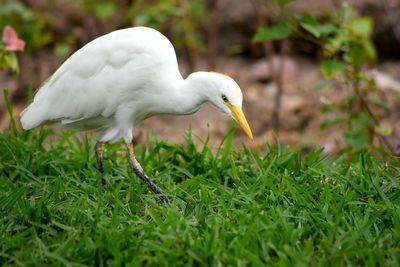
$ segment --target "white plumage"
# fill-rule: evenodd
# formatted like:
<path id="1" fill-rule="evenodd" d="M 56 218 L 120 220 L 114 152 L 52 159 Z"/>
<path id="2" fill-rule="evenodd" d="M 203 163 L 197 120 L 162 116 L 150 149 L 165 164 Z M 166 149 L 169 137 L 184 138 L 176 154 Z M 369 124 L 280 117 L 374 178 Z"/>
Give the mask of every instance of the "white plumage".
<path id="1" fill-rule="evenodd" d="M 21 123 L 24 129 L 30 129 L 47 122 L 58 123 L 64 126 L 85 130 L 94 129 L 102 132 L 102 136 L 96 144 L 95 150 L 100 172 L 104 173 L 103 151 L 105 144 L 123 139 L 128 146 L 128 153 L 130 165 L 140 179 L 144 181 L 154 193 L 158 194 L 163 201 L 169 201 L 163 193 L 146 175 L 134 156 L 133 143 L 133 128 L 146 118 L 159 114 L 189 114 L 197 111 L 204 102 L 209 101 L 222 111 L 235 119 L 242 127 L 248 136 L 252 139 L 252 134 L 241 108 L 242 104 L 242 93 L 236 82 L 228 76 L 212 72 L 195 72 L 184 80 L 180 74 L 174 49 L 169 40 L 156 30 L 144 27 L 136 27 L 127 29 L 115 31 L 100 37 L 87 44 L 75 53 L 44 83 L 35 96 L 33 101 L 21 114 Z"/>
<path id="2" fill-rule="evenodd" d="M 210 101 L 226 113 L 233 114 L 227 106 L 221 99 L 222 95 L 226 96 L 232 106 L 241 107 L 242 101 L 242 95 L 238 85 L 229 77 L 221 74 L 209 72 L 198 72 L 190 75 L 185 81 L 180 74 L 174 49 L 169 40 L 159 32 L 144 26 L 114 31 L 92 41 L 73 54 L 43 85 L 37 93 L 32 104 L 21 113 L 21 122 L 24 129 L 31 129 L 45 122 L 56 122 L 83 130 L 96 129 L 104 131 L 100 141 L 114 142 L 122 138 L 128 143 L 132 141 L 132 127 L 146 118 L 156 114 L 188 114 L 196 111 L 204 101 Z M 249 135 L 249 130 L 244 129 Z"/>

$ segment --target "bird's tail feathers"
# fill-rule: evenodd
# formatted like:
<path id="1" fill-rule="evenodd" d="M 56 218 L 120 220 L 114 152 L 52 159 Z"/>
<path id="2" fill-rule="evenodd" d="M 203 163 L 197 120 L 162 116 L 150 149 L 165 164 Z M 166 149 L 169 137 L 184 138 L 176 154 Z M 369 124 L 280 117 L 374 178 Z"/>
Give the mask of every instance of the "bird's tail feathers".
<path id="1" fill-rule="evenodd" d="M 20 113 L 20 120 L 22 127 L 26 130 L 28 130 L 36 127 L 40 125 L 43 121 L 43 117 L 41 113 L 41 110 L 37 108 L 37 106 L 32 103 Z"/>

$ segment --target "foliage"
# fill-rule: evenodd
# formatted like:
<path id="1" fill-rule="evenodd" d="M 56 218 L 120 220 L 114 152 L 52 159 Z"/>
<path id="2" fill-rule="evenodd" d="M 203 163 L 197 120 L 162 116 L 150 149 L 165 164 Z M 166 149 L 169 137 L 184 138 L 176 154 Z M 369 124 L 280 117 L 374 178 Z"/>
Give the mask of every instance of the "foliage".
<path id="1" fill-rule="evenodd" d="M 25 42 L 18 37 L 18 35 L 12 27 L 6 26 L 3 30 L 2 39 L 2 43 L 0 43 L 0 69 L 9 69 L 13 71 L 17 74 L 19 73 L 19 66 L 17 58 L 15 52 L 23 52 L 25 47 Z"/>
<path id="2" fill-rule="evenodd" d="M 146 1 L 137 1 L 132 4 L 127 14 L 127 15 L 131 20 L 133 25 L 140 25 L 149 26 L 161 30 L 166 30 L 166 27 L 172 31 L 173 35 L 177 37 L 174 43 L 179 47 L 184 47 L 188 49 L 189 53 L 195 51 L 202 52 L 204 48 L 201 36 L 201 30 L 207 20 L 207 13 L 204 1 L 200 0 L 191 1 L 177 0 L 168 0 L 166 1 L 159 1 L 154 3 L 150 3 Z"/>
<path id="3" fill-rule="evenodd" d="M 190 1 L 178 0 L 156 1 L 146 1 L 140 0 L 123 3 L 117 0 L 102 1 L 86 0 L 74 0 L 72 2 L 77 10 L 81 10 L 83 16 L 91 16 L 91 20 L 95 20 L 100 32 L 112 29 L 142 25 L 152 27 L 166 32 L 170 31 L 171 38 L 174 38 L 174 44 L 179 48 L 186 48 L 191 58 L 197 53 L 205 51 L 201 34 L 207 21 L 207 12 L 204 1 L 200 0 Z M 52 46 L 56 55 L 61 58 L 68 57 L 78 43 L 78 37 L 70 34 L 61 40 L 55 40 L 56 33 L 53 31 L 57 28 L 57 18 L 45 13 L 39 11 L 20 2 L 6 1 L 5 4 L 0 5 L 0 29 L 7 25 L 11 25 L 21 36 L 27 43 L 27 52 L 29 53 L 46 45 Z M 49 5 L 55 5 L 54 1 L 47 0 Z M 108 25 L 104 28 L 100 25 Z M 8 61 L 12 60 L 7 58 Z"/>
<path id="4" fill-rule="evenodd" d="M 174 43 L 178 48 L 181 47 L 188 49 L 189 53 L 200 52 L 204 50 L 201 34 L 201 30 L 207 19 L 207 13 L 204 1 L 200 0 L 190 1 L 180 0 L 148 1 L 139 0 L 130 2 L 124 9 L 120 25 L 115 25 L 116 28 L 135 26 L 148 26 L 160 30 L 164 32 L 171 31 L 171 36 L 175 38 Z M 99 21 L 110 23 L 111 19 L 116 15 L 120 1 L 115 0 L 107 1 L 81 0 L 73 0 L 77 5 L 93 14 Z"/>
<path id="5" fill-rule="evenodd" d="M 287 22 L 267 27 L 260 28 L 255 35 L 254 42 L 266 42 L 286 39 L 293 37 L 310 39 L 322 48 L 324 58 L 320 65 L 321 73 L 327 81 L 316 86 L 320 90 L 330 88 L 342 88 L 345 95 L 339 104 L 329 100 L 323 108 L 323 112 L 335 115 L 332 119 L 324 123 L 321 127 L 341 127 L 343 131 L 343 139 L 348 146 L 355 148 L 364 148 L 374 143 L 374 137 L 379 136 L 383 139 L 393 132 L 391 126 L 382 126 L 380 111 L 385 107 L 384 102 L 376 92 L 375 82 L 365 68 L 367 64 L 376 61 L 377 55 L 372 41 L 373 23 L 372 18 L 359 16 L 355 10 L 347 5 L 343 5 L 340 9 L 335 11 L 329 21 L 323 23 L 318 21 L 312 14 L 306 13 L 301 16 L 292 16 Z M 278 1 L 279 5 L 283 7 L 288 3 L 285 1 Z"/>
<path id="6" fill-rule="evenodd" d="M 49 18 L 46 16 L 39 13 L 35 13 L 29 10 L 23 3 L 10 1 L 0 5 L 0 29 L 2 29 L 8 25 L 12 26 L 19 34 L 22 39 L 26 41 L 27 44 L 26 49 L 29 53 L 33 50 L 44 46 L 52 41 L 52 36 L 49 32 L 45 31 L 45 28 L 48 23 Z"/>
<path id="7" fill-rule="evenodd" d="M 118 1 L 105 1 L 85 0 L 74 0 L 77 4 L 82 6 L 83 7 L 87 10 L 93 13 L 97 18 L 106 20 L 112 18 L 110 17 L 114 16 L 117 10 Z"/>
<path id="8" fill-rule="evenodd" d="M 172 197 L 172 204 L 162 204 L 131 171 L 117 143 L 105 151 L 108 186 L 102 186 L 93 151 L 93 143 L 68 132 L 58 136 L 52 136 L 48 130 L 18 132 L 14 129 L 0 134 L 0 237 L 0 262 L 2 266 L 28 265 L 47 266 L 62 265 L 73 266 L 77 265 L 116 266 L 126 265 L 181 266 L 194 265 L 209 266 L 230 265 L 275 266 L 371 265 L 392 266 L 400 261 L 400 212 L 400 160 L 395 158 L 380 160 L 367 151 L 356 155 L 353 159 L 341 158 L 334 161 L 322 155 L 321 149 L 305 155 L 283 148 L 266 147 L 266 152 L 251 152 L 246 149 L 236 150 L 231 147 L 234 131 L 228 134 L 223 145 L 214 154 L 206 141 L 202 149 L 198 149 L 189 134 L 185 136 L 186 145 L 172 145 L 152 139 L 150 148 L 146 146 L 136 151 L 145 169 Z"/>
<path id="9" fill-rule="evenodd" d="M 13 30 L 15 29 L 24 41 L 26 41 L 27 45 L 25 50 L 29 53 L 34 49 L 41 47 L 47 44 L 51 41 L 52 37 L 49 33 L 44 32 L 44 27 L 46 26 L 47 20 L 45 16 L 31 12 L 24 4 L 17 2 L 7 2 L 0 5 L 0 31 L 11 25 Z M 0 70 L 4 70 L 11 69 L 14 73 L 19 74 L 19 68 L 18 59 L 15 51 L 7 51 L 6 47 L 0 42 Z"/>
<path id="10" fill-rule="evenodd" d="M 3 47 L 0 43 L 0 70 L 6 70 L 8 69 L 12 71 L 17 74 L 19 73 L 19 66 L 17 57 L 16 53 L 13 52 L 9 52 L 5 51 L 4 46 Z"/>
<path id="11" fill-rule="evenodd" d="M 271 27 L 262 27 L 258 29 L 253 39 L 254 42 L 262 42 L 275 41 L 285 39 L 291 36 L 292 32 L 288 25 L 284 23 L 280 23 L 282 24 L 278 24 Z"/>
<path id="12" fill-rule="evenodd" d="M 308 32 L 320 40 L 323 46 L 323 50 L 325 59 L 321 62 L 321 71 L 326 80 L 332 80 L 336 82 L 336 86 L 340 85 L 348 93 L 343 100 L 344 105 L 332 105 L 329 111 L 335 113 L 337 117 L 333 119 L 346 128 L 343 134 L 343 138 L 348 145 L 355 148 L 362 148 L 372 143 L 376 132 L 373 128 L 378 127 L 379 122 L 376 116 L 372 112 L 369 106 L 374 104 L 369 102 L 375 91 L 374 80 L 367 75 L 363 68 L 365 64 L 376 60 L 376 52 L 371 40 L 372 36 L 373 26 L 372 20 L 368 17 L 359 17 L 354 10 L 348 6 L 344 6 L 333 18 L 331 23 L 321 24 L 314 19 L 309 15 L 302 18 L 301 26 Z"/>

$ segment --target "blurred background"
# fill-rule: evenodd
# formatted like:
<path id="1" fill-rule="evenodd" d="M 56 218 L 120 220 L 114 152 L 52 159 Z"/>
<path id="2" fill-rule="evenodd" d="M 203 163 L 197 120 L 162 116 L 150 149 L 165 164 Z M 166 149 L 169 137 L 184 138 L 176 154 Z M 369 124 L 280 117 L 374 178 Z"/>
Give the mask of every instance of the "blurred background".
<path id="1" fill-rule="evenodd" d="M 310 1 L 306 0 L 165 0 L 161 1 L 139 0 L 104 1 L 90 0 L 38 0 L 10 1 L 0 0 L 0 29 L 3 36 L 0 46 L 0 90 L 8 89 L 16 118 L 38 86 L 44 81 L 75 51 L 96 37 L 117 29 L 141 25 L 153 27 L 165 34 L 175 46 L 182 75 L 186 77 L 190 72 L 200 70 L 211 70 L 228 74 L 238 82 L 244 94 L 244 110 L 255 136 L 253 141 L 248 141 L 239 128 L 233 141 L 240 146 L 243 142 L 247 147 L 255 148 L 268 142 L 273 145 L 288 145 L 307 150 L 322 145 L 329 152 L 363 149 L 367 147 L 382 148 L 397 156 L 400 152 L 400 9 L 400 0 L 351 0 L 347 1 L 333 0 Z M 165 116 L 149 118 L 134 132 L 139 140 L 147 138 L 149 130 L 154 131 L 159 139 L 165 139 L 175 143 L 184 143 L 183 133 L 190 127 L 199 142 L 211 135 L 211 145 L 217 145 L 232 126 L 232 122 L 209 105 L 205 105 L 198 113 L 188 116 Z M 2 97 L 0 103 L 0 131 L 8 128 L 8 116 L 5 103 Z M 9 25 L 19 37 L 7 38 L 4 29 Z M 10 42 L 21 39 L 26 46 L 12 49 Z"/>

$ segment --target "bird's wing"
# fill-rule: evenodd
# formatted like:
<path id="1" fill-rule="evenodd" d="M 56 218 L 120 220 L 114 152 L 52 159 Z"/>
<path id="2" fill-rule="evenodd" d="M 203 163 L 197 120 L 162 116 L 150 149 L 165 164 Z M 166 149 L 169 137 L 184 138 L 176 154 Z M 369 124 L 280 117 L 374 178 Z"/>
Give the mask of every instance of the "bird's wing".
<path id="1" fill-rule="evenodd" d="M 177 69 L 176 57 L 172 45 L 168 39 L 155 30 L 140 27 L 116 31 L 98 38 L 86 45 L 71 56 L 40 89 L 35 96 L 33 102 L 21 115 L 21 121 L 24 128 L 32 128 L 46 121 L 75 121 L 94 118 L 99 116 L 106 117 L 112 116 L 116 111 L 119 105 L 128 98 L 139 100 L 143 90 L 149 90 L 146 85 L 162 66 L 169 65 Z"/>

